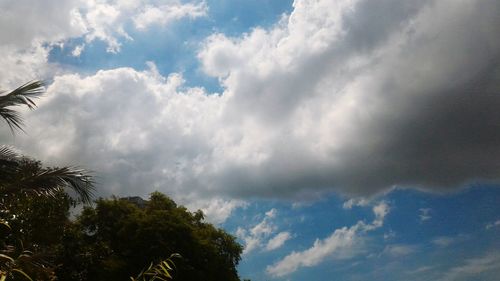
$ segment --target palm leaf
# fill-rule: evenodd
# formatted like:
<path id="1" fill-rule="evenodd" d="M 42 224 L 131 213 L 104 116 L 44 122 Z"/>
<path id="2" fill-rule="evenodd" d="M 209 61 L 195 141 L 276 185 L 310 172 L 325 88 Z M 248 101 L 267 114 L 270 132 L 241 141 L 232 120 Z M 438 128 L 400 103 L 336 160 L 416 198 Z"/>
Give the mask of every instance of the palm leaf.
<path id="1" fill-rule="evenodd" d="M 44 91 L 44 84 L 42 81 L 36 80 L 27 83 L 4 95 L 0 96 L 0 115 L 7 123 L 12 131 L 18 129 L 22 131 L 23 121 L 20 114 L 16 111 L 8 107 L 23 105 L 27 106 L 30 110 L 36 108 L 36 103 L 35 105 L 34 99 L 39 97 Z"/>
<path id="2" fill-rule="evenodd" d="M 7 195 L 22 192 L 34 193 L 53 196 L 60 190 L 66 188 L 73 190 L 84 203 L 90 203 L 94 189 L 95 184 L 91 175 L 86 170 L 74 167 L 50 168 L 43 168 L 40 163 L 23 156 L 13 149 L 6 146 L 0 146 L 0 194 Z"/>
<path id="3" fill-rule="evenodd" d="M 2 184 L 0 181 L 0 194 L 11 194 L 19 192 L 24 192 L 41 194 L 49 196 L 55 196 L 60 189 L 68 188 L 73 190 L 84 203 L 90 203 L 94 189 L 94 182 L 91 175 L 86 171 L 82 169 L 70 167 L 54 168 L 41 168 L 34 171 L 24 165 L 20 164 L 12 175 L 9 182 Z"/>
<path id="4" fill-rule="evenodd" d="M 14 272 L 18 273 L 26 279 L 32 281 L 34 280 L 27 274 L 23 271 L 18 269 L 12 269 L 12 272 Z"/>
<path id="5" fill-rule="evenodd" d="M 148 268 L 142 271 L 136 278 L 130 277 L 131 281 L 166 281 L 174 279 L 172 273 L 176 272 L 175 271 L 175 263 L 173 262 L 173 258 L 182 258 L 180 254 L 175 253 L 171 255 L 168 259 L 161 261 L 158 264 L 154 265 L 151 263 Z"/>

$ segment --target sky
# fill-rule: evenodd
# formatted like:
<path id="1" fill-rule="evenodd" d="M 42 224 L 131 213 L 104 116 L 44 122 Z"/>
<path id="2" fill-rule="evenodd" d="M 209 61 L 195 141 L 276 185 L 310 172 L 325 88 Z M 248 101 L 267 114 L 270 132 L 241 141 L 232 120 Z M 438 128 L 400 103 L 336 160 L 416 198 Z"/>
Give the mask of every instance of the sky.
<path id="1" fill-rule="evenodd" d="M 452 0 L 186 0 L 6 0 L 0 1 L 0 87 L 7 91 L 35 78 L 46 81 L 46 95 L 38 100 L 35 111 L 22 110 L 28 132 L 12 135 L 7 126 L 0 126 L 0 140 L 49 165 L 78 165 L 94 172 L 98 196 L 146 196 L 160 190 L 192 210 L 202 209 L 209 221 L 229 231 L 245 247 L 238 270 L 241 277 L 253 280 L 494 280 L 500 273 L 500 33 L 500 2 L 493 0 L 470 1 Z"/>

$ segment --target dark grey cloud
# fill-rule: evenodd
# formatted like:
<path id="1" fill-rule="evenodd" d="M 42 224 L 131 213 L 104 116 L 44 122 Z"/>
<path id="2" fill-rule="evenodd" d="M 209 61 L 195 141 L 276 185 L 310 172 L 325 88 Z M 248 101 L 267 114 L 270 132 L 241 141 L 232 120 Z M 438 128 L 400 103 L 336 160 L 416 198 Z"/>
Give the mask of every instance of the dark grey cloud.
<path id="1" fill-rule="evenodd" d="M 342 14 L 342 30 L 336 39 L 324 39 L 328 44 L 323 50 L 298 57 L 287 68 L 277 69 L 276 74 L 265 76 L 266 81 L 255 79 L 262 76 L 259 72 L 245 73 L 250 66 L 235 67 L 229 70 L 228 91 L 234 94 L 233 102 L 240 111 L 250 107 L 253 116 L 273 125 L 277 135 L 270 148 L 272 157 L 257 169 L 233 166 L 222 179 L 221 186 L 245 186 L 232 191 L 239 194 L 259 193 L 263 196 L 296 193 L 300 194 L 334 189 L 348 194 L 363 195 L 372 194 L 394 186 L 419 188 L 431 191 L 441 191 L 459 188 L 465 184 L 483 180 L 496 180 L 500 178 L 500 115 L 498 110 L 500 101 L 500 48 L 498 36 L 494 36 L 500 25 L 499 4 L 494 1 L 459 3 L 447 1 L 359 1 Z M 297 137 L 290 133 L 302 121 L 297 115 L 302 111 L 309 111 L 309 136 Z M 315 136 L 332 145 L 325 144 L 321 155 L 314 154 L 306 147 L 317 140 Z M 234 40 L 234 44 L 245 49 L 247 44 L 260 44 L 251 34 L 242 41 Z M 323 131 L 316 136 L 313 127 L 321 125 Z M 303 12 L 311 16 L 315 8 Z M 237 118 L 246 116 L 233 113 Z M 350 100 L 347 106 L 342 100 Z M 294 39 L 292 33 L 287 40 Z"/>

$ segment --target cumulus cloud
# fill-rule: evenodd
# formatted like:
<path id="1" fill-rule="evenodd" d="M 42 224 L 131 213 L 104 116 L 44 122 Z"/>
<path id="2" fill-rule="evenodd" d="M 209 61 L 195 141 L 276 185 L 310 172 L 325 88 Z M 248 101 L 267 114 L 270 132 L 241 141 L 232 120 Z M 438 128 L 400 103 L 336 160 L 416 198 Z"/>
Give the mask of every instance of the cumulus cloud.
<path id="1" fill-rule="evenodd" d="M 232 168 L 220 180 L 221 186 L 240 186 L 235 192 L 240 195 L 257 194 L 262 196 L 296 194 L 308 189 L 308 194 L 314 191 L 335 190 L 352 195 L 370 195 L 394 186 L 413 187 L 431 191 L 443 191 L 456 188 L 472 180 L 496 180 L 500 177 L 497 159 L 500 155 L 499 104 L 500 73 L 499 64 L 500 40 L 497 35 L 499 1 L 464 2 L 460 1 L 304 1 L 294 1 L 294 11 L 271 29 L 257 28 L 244 36 L 231 38 L 223 34 L 216 34 L 208 38 L 199 54 L 205 72 L 220 79 L 229 101 L 224 118 L 249 130 L 241 139 L 253 145 L 248 148 L 255 156 Z"/>
<path id="2" fill-rule="evenodd" d="M 31 47 L 33 42 L 56 42 L 70 37 L 79 36 L 85 31 L 85 27 L 79 24 L 73 17 L 74 8 L 80 6 L 80 1 L 76 0 L 60 1 L 42 0 L 38 1 L 26 0 L 20 0 L 16 1 L 2 1 L 0 4 L 0 35 L 0 45 L 7 45 L 22 49 Z"/>
<path id="3" fill-rule="evenodd" d="M 205 2 L 195 3 L 191 3 L 183 4 L 177 1 L 168 5 L 154 6 L 146 6 L 142 12 L 134 16 L 133 20 L 136 27 L 138 30 L 144 29 L 154 24 L 165 25 L 171 22 L 185 17 L 194 18 L 204 16 L 206 15 L 208 8 Z"/>
<path id="4" fill-rule="evenodd" d="M 19 49 L 12 46 L 0 45 L 0 52 L 3 54 L 0 57 L 0 62 L 2 66 L 0 69 L 0 90 L 11 90 L 31 80 L 39 79 L 40 77 L 44 77 L 49 73 L 54 73 L 55 71 L 51 65 L 47 65 L 48 49 L 39 44 L 34 44 L 34 45 L 25 49 Z"/>
<path id="5" fill-rule="evenodd" d="M 375 218 L 372 223 L 368 224 L 362 221 L 357 222 L 356 224 L 350 227 L 344 227 L 337 229 L 328 237 L 324 239 L 316 239 L 312 247 L 303 251 L 297 252 L 294 251 L 276 263 L 267 267 L 267 273 L 275 277 L 279 277 L 287 275 L 294 272 L 302 267 L 311 267 L 319 264 L 328 258 L 336 258 L 341 259 L 354 257 L 359 251 L 358 247 L 361 243 L 363 234 L 369 231 L 379 228 L 383 225 L 383 220 L 389 211 L 389 207 L 386 202 L 382 202 L 373 207 Z"/>
<path id="6" fill-rule="evenodd" d="M 206 15 L 207 6 L 204 2 L 194 3 L 183 3 L 177 0 L 172 0 L 160 5 L 155 1 L 141 0 L 143 1 L 114 1 L 110 0 L 101 2 L 85 1 L 77 8 L 73 12 L 73 21 L 79 22 L 84 27 L 85 31 L 84 36 L 88 43 L 96 39 L 106 42 L 108 46 L 107 51 L 113 53 L 119 52 L 121 47 L 120 39 L 133 40 L 126 30 L 126 25 L 130 23 L 134 24 L 137 30 L 144 30 L 154 24 L 164 26 L 176 20 L 188 17 L 194 18 Z"/>
<path id="7" fill-rule="evenodd" d="M 157 189 L 189 202 L 208 198 L 221 197 L 223 201 L 253 197 L 313 197 L 324 192 L 335 191 L 351 196 L 366 197 L 396 186 L 420 188 L 429 191 L 444 191 L 456 188 L 472 180 L 498 180 L 500 151 L 500 63 L 500 40 L 498 33 L 500 6 L 498 1 L 442 1 L 295 0 L 292 13 L 268 29 L 256 28 L 247 34 L 232 38 L 222 34 L 213 34 L 203 43 L 198 56 L 205 72 L 219 79 L 224 91 L 219 95 L 212 95 L 201 88 L 185 86 L 179 73 L 163 77 L 153 70 L 139 71 L 129 68 L 104 70 L 88 75 L 56 73 L 38 110 L 27 116 L 29 135 L 12 139 L 7 131 L 1 141 L 13 142 L 28 153 L 50 163 L 78 163 L 98 172 L 102 194 L 146 194 Z M 109 51 L 119 51 L 120 41 L 129 38 L 125 23 L 151 8 L 167 9 L 146 1 L 67 1 L 61 7 L 47 2 L 47 13 L 55 15 L 42 27 L 31 29 L 18 24 L 20 37 L 0 46 L 10 52 L 6 60 L 19 77 L 23 71 L 34 77 L 47 66 L 47 48 L 36 49 L 33 42 L 41 40 L 53 42 L 75 37 L 107 41 Z M 198 12 L 180 12 L 187 17 L 202 15 L 204 2 L 185 3 Z M 15 22 L 2 21 L 2 32 L 14 28 Z M 3 6 L 2 14 L 17 14 L 17 10 Z M 27 43 L 23 51 L 10 45 Z M 16 79 L 0 77 L 9 85 Z M 14 7 L 30 2 L 17 0 Z"/>
<path id="8" fill-rule="evenodd" d="M 236 232 L 236 236 L 244 241 L 244 245 L 243 256 L 251 252 L 260 248 L 269 251 L 277 249 L 283 245 L 292 235 L 288 232 L 281 232 L 270 238 L 273 234 L 277 232 L 278 227 L 273 221 L 277 214 L 277 210 L 273 208 L 265 213 L 264 217 L 261 222 L 251 227 L 247 228 L 239 227 Z"/>
<path id="9" fill-rule="evenodd" d="M 165 25 L 173 21 L 188 17 L 195 18 L 205 15 L 207 8 L 205 2 L 182 3 L 177 0 L 166 1 L 160 6 L 157 1 L 143 0 L 117 1 L 113 0 L 97 1 L 74 0 L 60 1 L 40 0 L 42 1 L 21 0 L 17 1 L 3 1 L 0 5 L 0 27 L 0 45 L 11 45 L 21 49 L 31 47 L 34 42 L 50 44 L 61 42 L 73 38 L 84 38 L 87 43 L 91 42 L 97 39 L 106 42 L 108 52 L 117 53 L 120 49 L 122 40 L 132 40 L 126 29 L 127 24 L 134 22 L 137 29 L 143 30 L 152 24 Z M 83 50 L 83 46 L 81 45 L 73 50 L 74 55 Z"/>
<path id="10" fill-rule="evenodd" d="M 243 201 L 239 200 L 225 200 L 221 198 L 213 198 L 211 199 L 201 199 L 193 201 L 189 201 L 186 207 L 191 210 L 202 210 L 206 221 L 215 224 L 220 224 L 224 222 L 229 218 L 233 211 L 237 208 L 245 208 L 248 204 Z"/>
<path id="11" fill-rule="evenodd" d="M 200 187 L 205 185 L 199 175 L 206 173 L 207 165 L 211 165 L 212 135 L 221 105 L 219 101 L 224 97 L 206 95 L 201 88 L 182 88 L 183 80 L 180 75 L 172 74 L 167 78 L 159 77 L 152 71 L 139 72 L 129 68 L 122 68 L 106 71 L 100 71 L 94 75 L 85 77 L 75 74 L 59 75 L 48 88 L 46 97 L 40 100 L 39 109 L 31 114 L 37 118 L 27 118 L 30 135 L 13 139 L 5 132 L 5 141 L 15 141 L 29 153 L 49 163 L 71 163 L 75 161 L 98 172 L 99 181 L 104 187 L 101 193 L 130 194 L 145 195 L 155 189 L 169 189 L 170 193 L 189 197 L 195 191 L 188 186 Z"/>

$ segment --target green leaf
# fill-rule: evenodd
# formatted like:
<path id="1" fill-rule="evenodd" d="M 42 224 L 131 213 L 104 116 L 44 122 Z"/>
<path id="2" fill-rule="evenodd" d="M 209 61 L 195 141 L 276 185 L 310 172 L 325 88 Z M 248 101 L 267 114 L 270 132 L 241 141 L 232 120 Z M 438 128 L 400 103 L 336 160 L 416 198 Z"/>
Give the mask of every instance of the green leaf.
<path id="1" fill-rule="evenodd" d="M 31 281 L 33 281 L 33 279 L 31 277 L 21 270 L 17 269 L 12 269 L 13 272 L 16 272 L 20 274 L 26 278 L 27 279 Z"/>
<path id="2" fill-rule="evenodd" d="M 7 260 L 11 262 L 14 262 L 14 259 L 9 256 L 8 256 L 4 254 L 0 254 L 0 258 L 3 259 Z"/>

